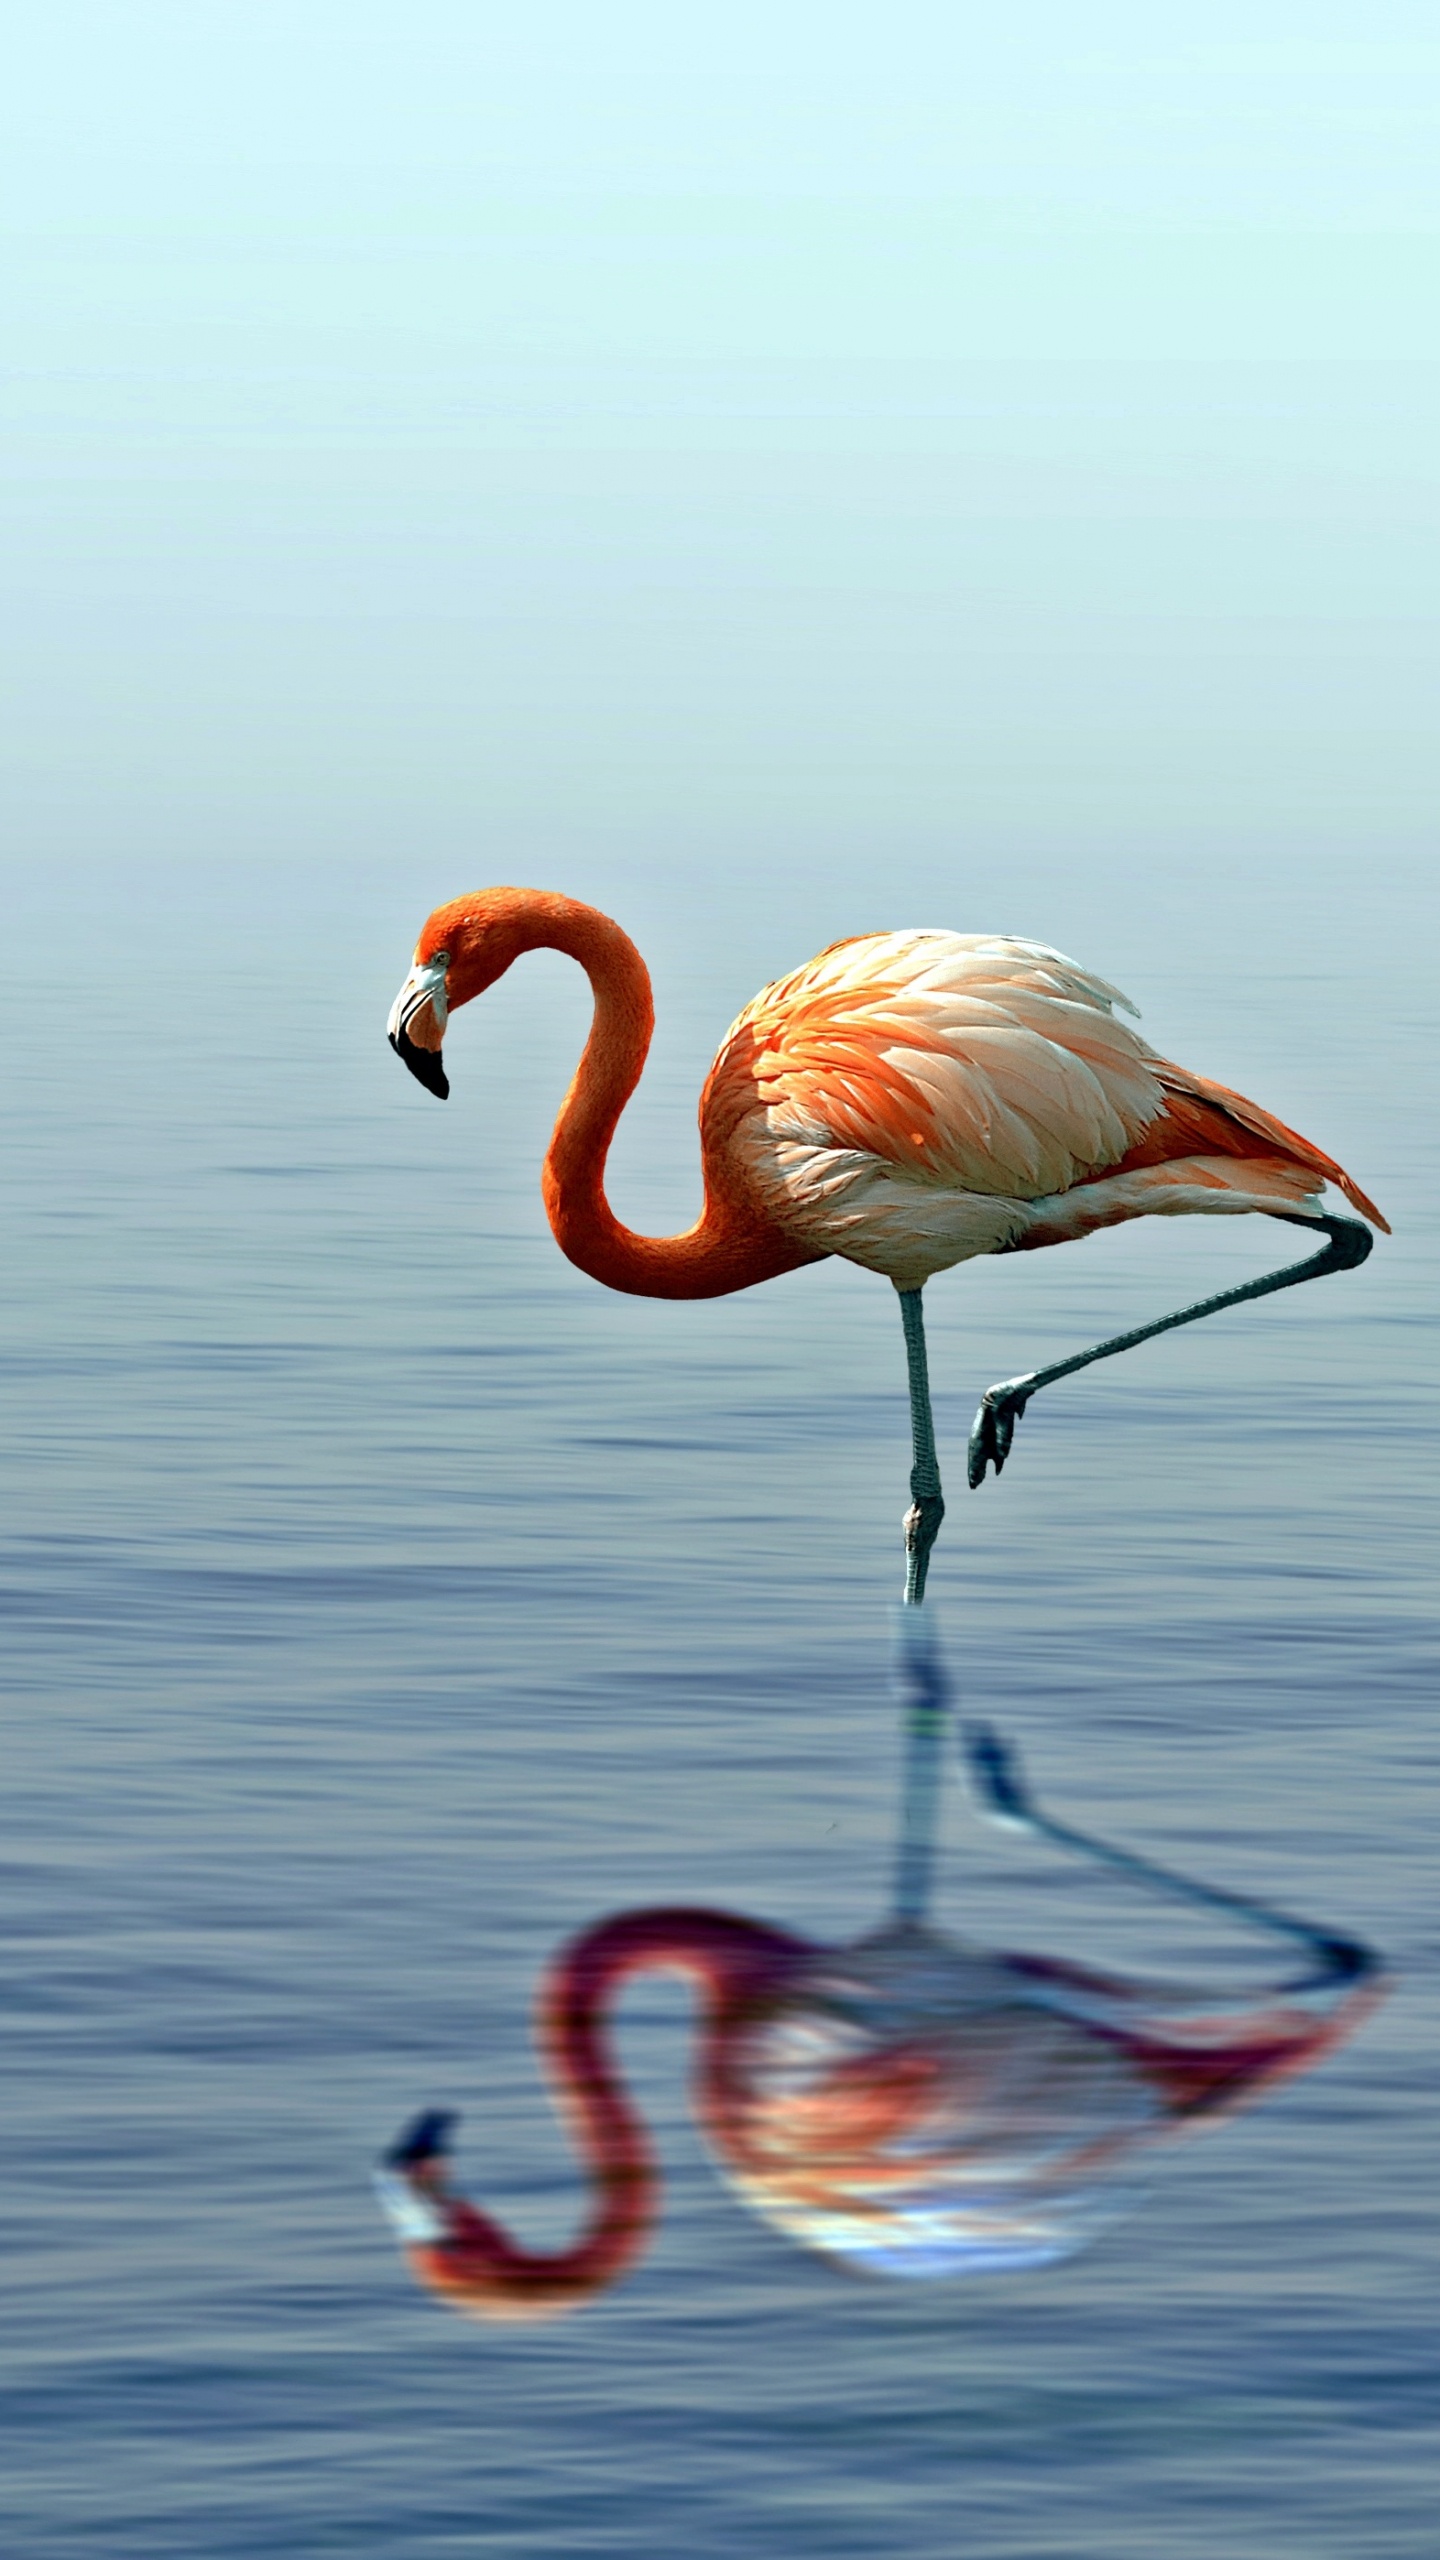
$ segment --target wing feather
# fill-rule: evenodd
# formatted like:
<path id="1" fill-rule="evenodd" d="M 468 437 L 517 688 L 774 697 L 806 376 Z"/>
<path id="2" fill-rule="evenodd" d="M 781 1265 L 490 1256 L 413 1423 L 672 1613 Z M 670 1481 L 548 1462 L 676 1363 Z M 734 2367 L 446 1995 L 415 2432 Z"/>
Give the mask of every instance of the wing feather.
<path id="1" fill-rule="evenodd" d="M 771 1139 L 868 1154 L 911 1175 L 997 1197 L 1040 1198 L 1121 1157 L 1163 1106 L 1163 1093 L 1147 1045 L 1114 1015 L 1120 992 L 1043 945 L 998 937 L 916 932 L 856 938 L 761 992 L 731 1030 L 716 1071 L 748 1073 Z"/>
<path id="2" fill-rule="evenodd" d="M 1045 946 L 1020 939 L 917 931 L 852 938 L 760 993 L 727 1034 L 701 1101 L 704 1144 L 732 1162 L 766 1214 L 821 1252 L 839 1252 L 909 1286 L 969 1255 L 1049 1242 L 1149 1210 L 1245 1209 L 1313 1199 L 1329 1179 L 1379 1225 L 1380 1214 L 1334 1162 L 1257 1106 L 1164 1060 L 1116 1013 L 1135 1011 L 1118 989 Z"/>

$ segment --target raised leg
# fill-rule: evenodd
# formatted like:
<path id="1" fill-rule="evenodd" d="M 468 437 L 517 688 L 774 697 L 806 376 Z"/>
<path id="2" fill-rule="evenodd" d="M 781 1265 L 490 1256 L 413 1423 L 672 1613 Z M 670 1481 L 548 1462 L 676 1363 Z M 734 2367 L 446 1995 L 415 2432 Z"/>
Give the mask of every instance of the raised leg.
<path id="1" fill-rule="evenodd" d="M 1309 1961 L 1305 1973 L 1280 1987 L 1289 1990 L 1316 1989 L 1339 1983 L 1354 1983 L 1379 1970 L 1378 1959 L 1362 1942 L 1330 1932 L 1253 1899 L 1199 1882 L 1159 1863 L 1112 1846 L 1043 1814 L 1029 1793 L 1015 1749 L 985 1724 L 963 1726 L 961 1740 L 980 1810 L 1003 1827 L 1017 1830 L 1107 1866 L 1132 1882 L 1163 1895 L 1224 1913 L 1237 1921 L 1303 1946 Z"/>
<path id="2" fill-rule="evenodd" d="M 910 1477 L 911 1505 L 904 1518 L 906 1560 L 905 1605 L 918 1606 L 923 1601 L 929 1557 L 946 1510 L 940 1484 L 930 1400 L 921 1289 L 898 1292 L 906 1345 L 914 1460 Z"/>
<path id="3" fill-rule="evenodd" d="M 1354 1220 L 1333 1216 L 1312 1217 L 1273 1212 L 1287 1223 L 1325 1231 L 1328 1240 L 1319 1254 L 1203 1300 L 1170 1315 L 1106 1341 L 1037 1372 L 1000 1382 L 988 1389 L 977 1412 L 968 1447 L 968 1482 L 972 1489 L 981 1485 L 990 1464 L 998 1477 L 1011 1448 L 1015 1425 L 1038 1390 L 1099 1360 L 1130 1349 L 1151 1338 L 1227 1308 L 1336 1271 L 1355 1268 L 1367 1258 L 1374 1240 L 1369 1228 Z"/>

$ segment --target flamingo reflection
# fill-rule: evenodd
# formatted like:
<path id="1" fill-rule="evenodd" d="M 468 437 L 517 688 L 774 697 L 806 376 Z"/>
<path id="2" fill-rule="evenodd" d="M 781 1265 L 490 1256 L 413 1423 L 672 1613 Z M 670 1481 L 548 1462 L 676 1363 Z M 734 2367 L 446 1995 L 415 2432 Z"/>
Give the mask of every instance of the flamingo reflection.
<path id="1" fill-rule="evenodd" d="M 999 1822 L 1108 1866 L 1149 1889 L 1219 1911 L 1291 1944 L 1302 1960 L 1257 2006 L 1225 2015 L 1204 1994 L 1159 1990 L 1055 1959 L 994 1951 L 938 1931 L 927 1918 L 941 1745 L 949 1726 L 944 1676 L 922 1611 L 902 1612 L 902 1669 L 909 1696 L 907 1774 L 893 1917 L 855 1945 L 834 1950 L 746 1917 L 680 1905 L 609 1917 L 564 1948 L 541 1986 L 537 2033 L 555 2092 L 591 2181 L 590 2216 L 573 2245 L 552 2254 L 529 2251 L 452 2189 L 447 2159 L 454 2116 L 434 2109 L 419 2116 L 382 2163 L 377 2185 L 416 2276 L 459 2309 L 483 2316 L 540 2317 L 574 2306 L 616 2280 L 640 2254 L 657 2215 L 660 2181 L 651 2145 L 612 2056 L 611 2019 L 618 1993 L 635 1974 L 678 1971 L 699 1995 L 694 2097 L 716 2165 L 753 2210 L 803 2245 L 853 2269 L 883 2276 L 939 2277 L 1033 2267 L 1067 2256 L 1123 2208 L 1134 2173 L 1157 2143 L 1221 2116 L 1317 2062 L 1351 2031 L 1384 1988 L 1378 1963 L 1360 1943 L 1190 1879 L 1047 1818 L 1028 1794 L 1015 1756 L 985 1727 L 968 1728 L 964 1745 L 981 1809 Z"/>

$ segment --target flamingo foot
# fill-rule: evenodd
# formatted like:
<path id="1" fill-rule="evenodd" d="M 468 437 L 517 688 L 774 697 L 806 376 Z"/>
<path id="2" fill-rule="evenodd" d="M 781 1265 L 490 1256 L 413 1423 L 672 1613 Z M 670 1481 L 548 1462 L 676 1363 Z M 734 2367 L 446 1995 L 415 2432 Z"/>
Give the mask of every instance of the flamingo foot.
<path id="1" fill-rule="evenodd" d="M 972 1490 L 983 1484 L 988 1466 L 992 1464 L 998 1479 L 1010 1450 L 1016 1425 L 1039 1381 L 1034 1372 L 1021 1377 L 998 1383 L 986 1391 L 976 1415 L 967 1449 L 967 1478 Z"/>

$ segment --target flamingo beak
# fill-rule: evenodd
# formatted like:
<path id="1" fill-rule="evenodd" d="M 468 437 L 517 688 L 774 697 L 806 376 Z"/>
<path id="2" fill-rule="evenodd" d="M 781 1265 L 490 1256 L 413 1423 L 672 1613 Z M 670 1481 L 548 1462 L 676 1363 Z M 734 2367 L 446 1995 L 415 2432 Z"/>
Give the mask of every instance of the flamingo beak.
<path id="1" fill-rule="evenodd" d="M 448 1013 L 446 990 L 448 954 L 437 954 L 431 961 L 414 965 L 390 1010 L 386 1033 L 394 1050 L 413 1075 L 438 1099 L 448 1098 L 450 1087 L 440 1054 Z"/>
<path id="2" fill-rule="evenodd" d="M 436 2246 L 447 2236 L 448 2222 L 434 2181 L 441 2175 L 455 2118 L 451 2111 L 431 2109 L 419 2116 L 385 2155 L 373 2175 L 378 2200 L 404 2247 Z"/>
<path id="3" fill-rule="evenodd" d="M 374 2172 L 374 2185 L 378 2201 L 398 2240 L 408 2249 L 438 2246 L 448 2234 L 444 2213 L 419 2189 L 407 2179 L 385 2166 Z"/>

